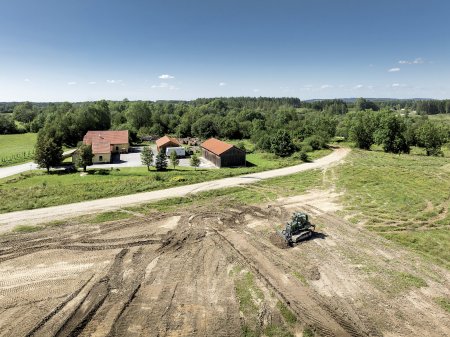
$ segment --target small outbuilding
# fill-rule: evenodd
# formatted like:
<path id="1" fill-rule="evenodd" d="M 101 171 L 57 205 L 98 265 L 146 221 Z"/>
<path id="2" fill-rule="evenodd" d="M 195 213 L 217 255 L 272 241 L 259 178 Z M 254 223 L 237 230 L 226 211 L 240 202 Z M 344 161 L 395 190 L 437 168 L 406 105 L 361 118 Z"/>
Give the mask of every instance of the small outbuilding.
<path id="1" fill-rule="evenodd" d="M 166 135 L 165 136 L 160 138 L 156 140 L 157 150 L 159 153 L 162 149 L 165 153 L 167 147 L 180 147 L 181 145 L 177 139 L 175 138 L 170 137 Z"/>
<path id="2" fill-rule="evenodd" d="M 211 162 L 218 167 L 227 167 L 246 166 L 246 152 L 240 149 L 233 145 L 219 140 L 214 138 L 210 138 L 204 142 L 200 145 L 203 157 Z"/>

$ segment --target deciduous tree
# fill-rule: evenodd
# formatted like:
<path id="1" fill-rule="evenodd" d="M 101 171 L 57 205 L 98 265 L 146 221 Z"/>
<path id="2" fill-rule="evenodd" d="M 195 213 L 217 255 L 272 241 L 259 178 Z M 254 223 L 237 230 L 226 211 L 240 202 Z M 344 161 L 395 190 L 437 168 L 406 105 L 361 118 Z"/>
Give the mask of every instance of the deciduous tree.
<path id="1" fill-rule="evenodd" d="M 92 165 L 92 157 L 93 159 L 92 146 L 90 145 L 82 144 L 77 150 L 76 160 L 76 164 L 78 167 L 82 167 L 84 172 L 86 172 L 86 168 L 88 165 Z"/>
<path id="2" fill-rule="evenodd" d="M 200 166 L 200 160 L 198 156 L 196 155 L 198 154 L 193 154 L 190 159 L 190 165 L 195 169 Z"/>
<path id="3" fill-rule="evenodd" d="M 172 151 L 170 154 L 170 162 L 173 167 L 174 170 L 175 168 L 175 167 L 179 165 L 180 160 L 178 158 L 176 151 Z"/>
<path id="4" fill-rule="evenodd" d="M 61 145 L 60 145 L 51 138 L 44 133 L 39 133 L 38 135 L 37 142 L 35 148 L 35 162 L 42 168 L 46 168 L 49 174 L 50 167 L 54 166 L 59 165 L 62 159 L 62 153 L 63 153 Z"/>
<path id="5" fill-rule="evenodd" d="M 147 166 L 149 172 L 151 166 L 153 165 L 154 154 L 150 146 L 147 146 L 143 148 L 141 155 L 141 161 L 143 165 Z"/>

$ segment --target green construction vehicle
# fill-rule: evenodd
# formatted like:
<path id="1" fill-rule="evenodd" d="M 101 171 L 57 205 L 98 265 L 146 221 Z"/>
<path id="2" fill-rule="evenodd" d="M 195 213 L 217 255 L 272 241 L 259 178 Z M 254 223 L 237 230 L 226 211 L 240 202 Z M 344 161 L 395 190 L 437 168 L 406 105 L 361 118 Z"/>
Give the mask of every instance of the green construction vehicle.
<path id="1" fill-rule="evenodd" d="M 315 225 L 311 224 L 306 213 L 300 212 L 294 212 L 291 221 L 287 223 L 285 228 L 277 233 L 282 236 L 285 240 L 288 245 L 292 246 L 296 243 L 309 238 L 312 236 L 315 229 Z"/>

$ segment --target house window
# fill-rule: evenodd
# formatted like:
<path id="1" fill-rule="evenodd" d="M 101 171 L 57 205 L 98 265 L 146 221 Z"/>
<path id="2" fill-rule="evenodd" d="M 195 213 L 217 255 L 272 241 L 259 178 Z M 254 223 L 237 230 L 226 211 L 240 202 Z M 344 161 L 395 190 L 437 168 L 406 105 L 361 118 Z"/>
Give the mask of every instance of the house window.
<path id="1" fill-rule="evenodd" d="M 103 160 L 103 156 L 100 155 L 99 158 L 100 162 L 101 161 Z"/>

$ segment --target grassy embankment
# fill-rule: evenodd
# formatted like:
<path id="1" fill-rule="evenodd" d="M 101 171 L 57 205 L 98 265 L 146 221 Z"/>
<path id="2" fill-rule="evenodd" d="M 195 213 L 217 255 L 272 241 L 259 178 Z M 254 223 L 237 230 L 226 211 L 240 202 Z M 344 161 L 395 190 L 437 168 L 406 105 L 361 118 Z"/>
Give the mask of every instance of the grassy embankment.
<path id="1" fill-rule="evenodd" d="M 22 163 L 32 161 L 34 153 L 34 148 L 36 141 L 37 134 L 33 133 L 26 133 L 24 134 L 0 135 L 0 167 L 8 166 Z"/>
<path id="2" fill-rule="evenodd" d="M 297 156 L 286 158 L 278 158 L 270 154 L 256 152 L 247 155 L 248 167 L 238 168 L 210 169 L 212 170 L 199 169 L 195 170 L 189 167 L 178 167 L 174 170 L 170 169 L 164 172 L 148 171 L 146 167 L 128 168 L 122 168 L 118 170 L 91 170 L 89 175 L 81 177 L 79 173 L 54 173 L 48 175 L 44 172 L 40 171 L 29 172 L 0 180 L 0 191 L 3 201 L 0 205 L 0 213 L 18 210 L 38 208 L 100 198 L 130 194 L 161 189 L 206 181 L 289 166 L 301 163 Z M 328 154 L 332 150 L 321 150 L 308 154 L 313 159 Z"/>
<path id="3" fill-rule="evenodd" d="M 336 168 L 337 178 L 335 182 L 338 190 L 344 193 L 342 200 L 345 207 L 343 214 L 353 216 L 349 219 L 355 223 L 360 223 L 370 230 L 411 249 L 450 269 L 450 233 L 449 229 L 450 221 L 449 207 L 450 201 L 450 158 L 428 157 L 421 155 L 398 155 L 386 154 L 381 152 L 353 150 L 347 160 L 347 164 Z"/>

